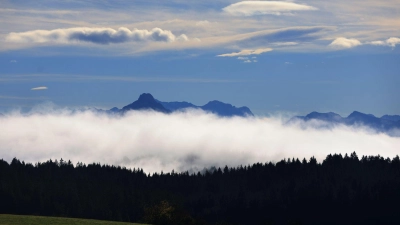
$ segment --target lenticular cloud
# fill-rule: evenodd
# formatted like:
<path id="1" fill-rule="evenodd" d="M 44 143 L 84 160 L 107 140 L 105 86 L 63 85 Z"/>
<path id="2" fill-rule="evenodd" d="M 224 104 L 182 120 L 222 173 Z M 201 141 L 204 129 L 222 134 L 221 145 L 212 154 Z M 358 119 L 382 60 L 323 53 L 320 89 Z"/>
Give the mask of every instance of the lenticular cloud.
<path id="1" fill-rule="evenodd" d="M 116 30 L 111 28 L 99 28 L 77 27 L 78 28 L 73 28 L 49 30 L 36 30 L 16 33 L 12 32 L 6 36 L 6 41 L 21 43 L 64 43 L 87 42 L 98 44 L 105 44 L 131 42 L 140 42 L 144 41 L 163 42 L 186 41 L 188 40 L 187 36 L 183 34 L 177 37 L 169 30 L 163 30 L 159 28 L 155 28 L 151 30 L 141 30 L 137 29 L 129 30 L 128 28 L 122 27 Z"/>
<path id="2" fill-rule="evenodd" d="M 275 1 L 242 1 L 230 5 L 222 9 L 226 12 L 232 15 L 239 16 L 247 16 L 262 15 L 269 14 L 280 15 L 284 13 L 295 11 L 317 10 L 317 8 L 310 6 L 302 4 L 298 4 L 293 2 Z"/>
<path id="3" fill-rule="evenodd" d="M 29 115 L 24 115 L 17 113 L 0 116 L 1 131 L 0 136 L 0 158 L 10 161 L 14 157 L 31 163 L 53 159 L 61 159 L 87 163 L 97 162 L 130 167 L 141 167 L 146 172 L 200 170 L 206 167 L 217 166 L 233 166 L 244 165 L 260 162 L 277 161 L 287 157 L 309 158 L 314 155 L 319 161 L 331 153 L 349 153 L 356 151 L 358 155 L 379 155 L 387 157 L 393 157 L 399 153 L 400 139 L 383 134 L 373 133 L 361 127 L 356 128 L 343 126 L 338 126 L 331 129 L 318 129 L 312 124 L 308 126 L 300 125 L 285 126 L 279 118 L 222 118 L 199 111 L 188 111 L 168 115 L 154 112 L 131 112 L 123 116 L 112 116 L 94 113 L 89 111 L 74 113 L 64 111 L 48 113 L 33 113 Z"/>

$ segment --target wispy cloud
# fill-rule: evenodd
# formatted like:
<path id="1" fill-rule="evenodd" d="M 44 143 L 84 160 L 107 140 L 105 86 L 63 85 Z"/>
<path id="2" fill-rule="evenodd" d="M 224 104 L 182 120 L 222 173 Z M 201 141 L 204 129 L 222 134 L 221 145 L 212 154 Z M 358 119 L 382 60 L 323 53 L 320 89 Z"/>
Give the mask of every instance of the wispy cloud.
<path id="1" fill-rule="evenodd" d="M 263 49 L 258 49 L 252 50 L 248 49 L 240 51 L 241 52 L 225 53 L 227 54 L 216 55 L 219 57 L 231 57 L 242 56 L 257 55 L 268 52 L 272 51 L 274 49 L 268 48 L 261 48 Z"/>
<path id="2" fill-rule="evenodd" d="M 44 100 L 49 98 L 46 97 L 29 97 L 13 96 L 8 96 L 0 95 L 0 99 L 18 100 Z"/>
<path id="3" fill-rule="evenodd" d="M 235 3 L 223 8 L 223 12 L 224 11 L 232 15 L 239 16 L 244 16 L 263 15 L 267 14 L 280 15 L 283 13 L 285 13 L 296 11 L 317 10 L 317 8 L 310 6 L 302 4 L 298 4 L 293 2 L 273 1 L 243 1 L 241 2 Z"/>
<path id="4" fill-rule="evenodd" d="M 43 90 L 47 90 L 48 88 L 49 87 L 41 86 L 40 87 L 36 87 L 31 89 L 33 91 Z"/>
<path id="5" fill-rule="evenodd" d="M 17 63 L 17 60 L 10 60 L 10 63 Z"/>
<path id="6" fill-rule="evenodd" d="M 155 28 L 151 30 L 141 30 L 137 29 L 129 30 L 128 28 L 122 27 L 116 30 L 111 28 L 100 28 L 78 27 L 77 28 L 73 28 L 49 30 L 36 30 L 24 32 L 15 32 L 9 33 L 6 37 L 6 41 L 20 43 L 64 43 L 64 44 L 80 42 L 88 42 L 96 44 L 105 44 L 131 42 L 141 42 L 145 41 L 162 42 L 187 41 L 188 37 L 184 34 L 177 37 L 170 30 L 163 30 L 159 28 Z"/>
<path id="7" fill-rule="evenodd" d="M 32 81 L 39 82 L 37 81 L 50 82 L 64 82 L 87 81 L 104 81 L 137 82 L 169 82 L 192 83 L 226 83 L 245 82 L 246 80 L 220 79 L 191 78 L 183 77 L 167 77 L 169 78 L 161 77 L 146 77 L 124 76 L 98 76 L 88 75 L 66 74 L 26 74 L 24 75 L 5 75 L 0 77 L 0 82 L 28 82 Z"/>
<path id="8" fill-rule="evenodd" d="M 358 46 L 363 44 L 358 40 L 353 38 L 350 39 L 342 37 L 338 37 L 340 38 L 336 38 L 329 46 L 336 48 L 350 48 Z"/>

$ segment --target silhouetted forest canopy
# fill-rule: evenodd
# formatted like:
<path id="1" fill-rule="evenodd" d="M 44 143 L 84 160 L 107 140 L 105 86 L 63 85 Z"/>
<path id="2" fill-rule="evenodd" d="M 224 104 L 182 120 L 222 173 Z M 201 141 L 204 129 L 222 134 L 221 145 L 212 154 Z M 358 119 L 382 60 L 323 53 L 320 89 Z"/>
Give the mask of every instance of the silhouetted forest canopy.
<path id="1" fill-rule="evenodd" d="M 231 168 L 212 168 L 201 173 L 176 172 L 147 174 L 141 169 L 132 169 L 96 163 L 86 165 L 82 163 L 74 164 L 70 161 L 59 160 L 33 164 L 23 162 L 15 158 L 10 163 L 0 159 L 0 213 L 71 217 L 136 222 L 167 225 L 194 224 L 313 224 L 400 224 L 400 161 L 398 156 L 392 159 L 379 156 L 364 156 L 360 158 L 354 153 L 349 155 L 329 155 L 320 164 L 313 156 L 310 160 L 286 159 L 276 163 L 259 163 Z"/>

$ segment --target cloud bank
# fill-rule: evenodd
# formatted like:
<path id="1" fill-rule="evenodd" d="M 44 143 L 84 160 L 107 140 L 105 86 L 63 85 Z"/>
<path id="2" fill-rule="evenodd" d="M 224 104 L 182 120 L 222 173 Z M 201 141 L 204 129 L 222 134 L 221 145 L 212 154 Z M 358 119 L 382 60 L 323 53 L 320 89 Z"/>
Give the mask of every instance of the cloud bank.
<path id="1" fill-rule="evenodd" d="M 329 153 L 349 153 L 356 151 L 358 155 L 378 155 L 392 157 L 400 153 L 400 139 L 383 134 L 374 134 L 361 127 L 357 128 L 341 126 L 330 129 L 314 129 L 315 124 L 284 126 L 279 118 L 221 118 L 199 111 L 190 111 L 168 115 L 152 112 L 131 112 L 123 117 L 100 115 L 88 111 L 77 113 L 72 113 L 65 111 L 55 111 L 51 113 L 36 112 L 29 115 L 22 115 L 18 113 L 10 114 L 0 117 L 1 130 L 0 137 L 0 158 L 10 161 L 14 157 L 30 162 L 44 161 L 50 159 L 69 159 L 75 163 L 80 162 L 88 163 L 97 162 L 132 167 L 141 167 L 147 172 L 179 170 L 200 170 L 205 167 L 226 165 L 231 166 L 245 165 L 259 162 L 276 161 L 289 157 L 307 158 L 314 156 L 319 160 L 324 159 Z"/>
<path id="2" fill-rule="evenodd" d="M 288 13 L 294 11 L 317 10 L 317 8 L 308 5 L 298 4 L 293 2 L 273 1 L 244 1 L 235 3 L 223 8 L 223 11 L 236 16 L 246 16 L 263 15 L 267 14 L 280 15 L 283 13 Z"/>
<path id="3" fill-rule="evenodd" d="M 96 44 L 112 44 L 130 42 L 145 42 L 143 41 L 162 42 L 187 41 L 188 37 L 184 34 L 177 37 L 170 30 L 163 30 L 159 28 L 155 28 L 151 30 L 141 30 L 137 29 L 129 30 L 128 28 L 122 27 L 116 30 L 111 28 L 99 28 L 77 27 L 78 28 L 73 28 L 49 30 L 37 30 L 15 33 L 16 32 L 9 33 L 6 37 L 6 41 L 18 43 L 62 43 L 67 44 L 81 42 L 88 42 Z"/>
<path id="4" fill-rule="evenodd" d="M 216 55 L 219 57 L 231 57 L 242 56 L 257 55 L 274 50 L 270 48 L 261 48 L 263 49 L 259 49 L 251 50 L 250 49 L 239 51 L 241 52 L 225 53 L 227 54 Z"/>

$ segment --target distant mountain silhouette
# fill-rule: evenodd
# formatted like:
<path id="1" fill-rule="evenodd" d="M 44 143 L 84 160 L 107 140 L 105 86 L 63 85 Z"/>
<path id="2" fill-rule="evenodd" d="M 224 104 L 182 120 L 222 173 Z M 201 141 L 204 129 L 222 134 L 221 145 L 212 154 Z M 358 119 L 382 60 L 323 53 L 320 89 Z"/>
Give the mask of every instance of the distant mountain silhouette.
<path id="1" fill-rule="evenodd" d="M 124 113 L 130 110 L 152 110 L 165 113 L 170 113 L 171 111 L 167 109 L 161 104 L 157 101 L 156 101 L 152 95 L 148 93 L 145 93 L 141 94 L 137 101 L 134 102 L 128 105 L 123 107 L 120 111 L 120 112 Z M 113 108 L 114 110 L 116 109 L 114 108 Z"/>
<path id="2" fill-rule="evenodd" d="M 382 119 L 394 121 L 400 121 L 400 116 L 398 115 L 385 115 L 380 118 Z"/>
<path id="3" fill-rule="evenodd" d="M 244 117 L 249 116 L 254 116 L 250 109 L 247 107 L 242 107 L 238 108 L 229 104 L 214 100 L 215 101 L 211 101 L 206 104 L 202 106 L 197 106 L 191 103 L 185 102 L 163 102 L 159 101 L 164 107 L 172 111 L 178 111 L 190 108 L 199 109 L 216 114 L 219 116 L 227 117 L 238 116 Z"/>
<path id="4" fill-rule="evenodd" d="M 313 112 L 305 116 L 299 116 L 295 118 L 303 119 L 304 121 L 308 121 L 312 119 L 316 119 L 331 122 L 342 122 L 343 118 L 338 114 L 332 112 L 326 113 Z"/>
<path id="5" fill-rule="evenodd" d="M 115 107 L 114 107 L 110 109 L 109 108 L 108 112 L 113 113 L 117 113 L 121 110 L 119 108 Z"/>
<path id="6" fill-rule="evenodd" d="M 110 114 L 119 113 L 124 113 L 130 110 L 152 110 L 165 113 L 168 113 L 176 111 L 180 111 L 191 108 L 194 109 L 201 109 L 207 112 L 209 112 L 225 117 L 239 116 L 243 117 L 250 116 L 254 116 L 250 109 L 247 107 L 236 107 L 229 104 L 214 100 L 209 102 L 202 106 L 197 106 L 191 103 L 185 101 L 181 102 L 173 101 L 175 102 L 163 102 L 156 99 L 149 93 L 144 93 L 140 95 L 138 100 L 130 104 L 125 106 L 121 109 L 114 107 L 108 110 L 97 110 L 97 112 L 105 112 Z"/>
<path id="7" fill-rule="evenodd" d="M 248 107 L 242 107 L 238 108 L 229 104 L 214 100 L 209 102 L 205 105 L 200 107 L 202 108 L 200 109 L 214 113 L 220 116 L 243 116 L 241 117 L 248 116 L 254 116 L 253 114 Z"/>
<path id="8" fill-rule="evenodd" d="M 293 118 L 288 121 L 292 122 L 299 119 L 305 121 L 315 120 L 319 120 L 332 123 L 338 123 L 348 125 L 362 125 L 370 127 L 378 131 L 385 132 L 395 128 L 400 129 L 400 116 L 396 115 L 390 116 L 386 115 L 379 118 L 371 114 L 365 114 L 357 111 L 353 111 L 348 117 L 344 118 L 337 114 L 331 112 L 327 113 L 323 113 L 313 112 L 305 116 L 298 116 Z"/>
<path id="9" fill-rule="evenodd" d="M 178 101 L 172 102 L 163 102 L 156 100 L 166 108 L 172 111 L 177 111 L 182 110 L 188 108 L 200 108 L 200 107 L 188 102 L 182 101 L 184 102 L 176 102 Z"/>

